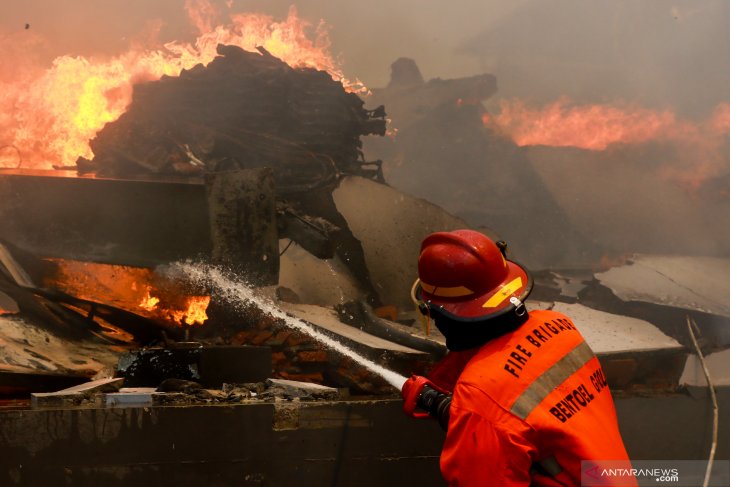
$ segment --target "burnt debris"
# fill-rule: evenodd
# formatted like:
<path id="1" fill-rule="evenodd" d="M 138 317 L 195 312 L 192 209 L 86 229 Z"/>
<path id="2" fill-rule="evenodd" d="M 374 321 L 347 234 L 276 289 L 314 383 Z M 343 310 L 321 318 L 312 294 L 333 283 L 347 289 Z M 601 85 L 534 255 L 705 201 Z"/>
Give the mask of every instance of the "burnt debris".
<path id="1" fill-rule="evenodd" d="M 342 174 L 354 174 L 383 180 L 379 162 L 365 162 L 361 149 L 360 135 L 385 133 L 384 109 L 366 110 L 363 101 L 355 94 L 346 92 L 342 85 L 325 72 L 309 68 L 293 68 L 261 48 L 259 53 L 249 52 L 238 47 L 218 45 L 219 56 L 206 66 L 200 65 L 181 73 L 179 77 L 164 77 L 158 81 L 135 85 L 132 104 L 118 120 L 107 125 L 91 142 L 94 159 L 78 161 L 79 171 L 112 177 L 128 177 L 138 175 L 198 174 L 204 171 L 216 171 L 267 166 L 275 169 L 277 189 L 282 193 L 296 192 L 326 185 Z"/>

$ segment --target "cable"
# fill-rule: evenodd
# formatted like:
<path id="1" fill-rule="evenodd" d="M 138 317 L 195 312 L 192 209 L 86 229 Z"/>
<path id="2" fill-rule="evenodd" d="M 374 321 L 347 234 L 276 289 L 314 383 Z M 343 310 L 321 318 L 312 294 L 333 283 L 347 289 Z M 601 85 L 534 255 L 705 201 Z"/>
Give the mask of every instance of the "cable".
<path id="1" fill-rule="evenodd" d="M 714 459 L 717 445 L 719 416 L 719 409 L 715 389 L 710 377 L 709 371 L 694 332 L 693 328 L 698 328 L 691 316 L 687 315 L 687 323 L 690 336 L 694 345 L 706 379 L 710 393 L 713 405 L 713 435 L 711 448 L 704 480 L 703 487 L 708 487 Z"/>
<path id="2" fill-rule="evenodd" d="M 286 246 L 280 253 L 279 256 L 281 257 L 286 252 L 293 242 L 293 239 L 290 239 L 289 243 Z"/>

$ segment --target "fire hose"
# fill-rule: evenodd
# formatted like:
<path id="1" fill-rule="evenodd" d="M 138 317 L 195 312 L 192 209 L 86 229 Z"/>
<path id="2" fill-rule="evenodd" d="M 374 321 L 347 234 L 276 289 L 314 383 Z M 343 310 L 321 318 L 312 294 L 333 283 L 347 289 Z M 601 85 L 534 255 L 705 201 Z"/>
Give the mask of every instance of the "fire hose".
<path id="1" fill-rule="evenodd" d="M 405 382 L 402 389 L 402 396 L 404 400 L 403 410 L 406 415 L 416 418 L 424 418 L 431 417 L 437 420 L 445 432 L 448 428 L 449 414 L 452 397 L 452 394 L 439 388 L 425 377 L 414 375 Z"/>

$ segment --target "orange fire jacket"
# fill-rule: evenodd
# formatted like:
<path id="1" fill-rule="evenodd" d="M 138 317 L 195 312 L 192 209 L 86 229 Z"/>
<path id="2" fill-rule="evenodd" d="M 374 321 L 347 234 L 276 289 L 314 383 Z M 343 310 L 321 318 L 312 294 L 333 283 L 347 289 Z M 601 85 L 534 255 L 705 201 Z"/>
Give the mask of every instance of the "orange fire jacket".
<path id="1" fill-rule="evenodd" d="M 438 386 L 453 392 L 448 429 L 440 461 L 442 475 L 451 486 L 581 486 L 581 460 L 629 460 L 619 430 L 613 401 L 600 363 L 570 319 L 564 315 L 553 311 L 531 311 L 527 322 L 515 331 L 497 338 L 474 350 L 450 352 L 428 377 Z M 624 479 L 619 485 L 636 485 L 635 481 Z M 615 485 L 604 479 L 602 485 Z"/>

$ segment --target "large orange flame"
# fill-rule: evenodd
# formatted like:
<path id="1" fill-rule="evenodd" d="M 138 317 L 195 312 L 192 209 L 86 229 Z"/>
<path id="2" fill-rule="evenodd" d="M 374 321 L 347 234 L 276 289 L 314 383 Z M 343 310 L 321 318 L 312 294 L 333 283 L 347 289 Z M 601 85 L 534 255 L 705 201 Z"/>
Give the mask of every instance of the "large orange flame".
<path id="1" fill-rule="evenodd" d="M 730 133 L 730 103 L 719 104 L 711 118 L 699 123 L 678 119 L 675 113 L 669 109 L 657 111 L 633 105 L 615 104 L 572 105 L 567 98 L 563 98 L 540 108 L 531 107 L 519 100 L 510 100 L 501 102 L 498 116 L 484 118 L 486 124 L 494 123 L 509 135 L 519 146 L 540 145 L 560 147 L 576 147 L 591 150 L 603 150 L 614 143 L 633 144 L 655 141 L 676 141 L 694 143 L 707 143 Z"/>
<path id="2" fill-rule="evenodd" d="M 210 296 L 199 296 L 186 294 L 184 290 L 155 274 L 153 270 L 134 267 L 55 259 L 56 274 L 45 279 L 44 286 L 53 287 L 80 298 L 107 304 L 152 318 L 156 318 L 179 325 L 203 324 L 208 318 L 206 311 L 211 300 Z"/>
<path id="3" fill-rule="evenodd" d="M 678 167 L 665 166 L 660 169 L 661 175 L 691 189 L 697 188 L 708 178 L 726 171 L 728 166 L 727 156 L 722 153 L 723 145 L 730 134 L 730 103 L 720 103 L 707 120 L 696 122 L 679 118 L 672 110 L 667 109 L 658 111 L 624 103 L 584 105 L 574 105 L 565 97 L 539 108 L 532 107 L 519 100 L 501 101 L 499 114 L 495 116 L 485 115 L 483 119 L 486 126 L 506 134 L 519 146 L 532 146 L 573 147 L 601 152 L 614 144 L 623 144 L 627 145 L 654 142 L 673 144 L 678 158 L 684 160 L 684 164 Z"/>
<path id="4" fill-rule="evenodd" d="M 124 54 L 110 58 L 89 58 L 78 56 L 63 56 L 55 59 L 50 68 L 39 71 L 37 67 L 13 70 L 18 76 L 0 76 L 0 167 L 19 167 L 43 169 L 74 165 L 78 156 L 93 158 L 88 142 L 107 123 L 115 120 L 124 112 L 131 101 L 132 87 L 135 83 L 158 79 L 165 74 L 173 76 L 200 63 L 206 64 L 215 58 L 217 44 L 235 45 L 252 51 L 259 45 L 294 67 L 310 67 L 326 71 L 352 91 L 364 89 L 360 84 L 347 81 L 329 52 L 330 45 L 326 26 L 323 22 L 314 27 L 298 17 L 296 9 L 292 6 L 285 21 L 276 21 L 270 16 L 262 14 L 232 14 L 227 25 L 215 25 L 216 9 L 206 0 L 186 0 L 186 6 L 190 19 L 201 32 L 193 43 L 172 42 L 155 48 L 134 47 Z M 0 55 L 0 66 L 11 66 L 17 60 L 7 57 L 13 53 L 22 60 L 31 58 L 25 54 L 36 44 L 25 44 L 28 49 L 10 51 Z"/>

